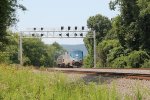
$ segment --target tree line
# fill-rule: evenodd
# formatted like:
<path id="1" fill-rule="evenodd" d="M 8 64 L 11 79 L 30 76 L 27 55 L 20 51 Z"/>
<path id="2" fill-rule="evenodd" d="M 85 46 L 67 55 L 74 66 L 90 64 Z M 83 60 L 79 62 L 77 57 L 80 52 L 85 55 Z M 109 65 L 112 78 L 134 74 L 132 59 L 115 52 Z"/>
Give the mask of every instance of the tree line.
<path id="1" fill-rule="evenodd" d="M 96 31 L 97 52 L 97 67 L 101 67 L 122 68 L 135 68 L 146 67 L 150 67 L 150 1 L 148 0 L 113 0 L 115 1 L 110 1 L 109 6 L 111 10 L 115 10 L 118 7 L 120 14 L 114 18 L 110 19 L 100 14 L 93 16 L 90 17 L 87 22 L 88 28 L 90 28 L 94 31 Z M 84 61 L 85 67 L 93 67 L 93 39 L 84 38 L 84 42 L 88 50 L 88 54 Z"/>
<path id="2" fill-rule="evenodd" d="M 65 52 L 65 51 L 58 43 L 54 42 L 54 43 L 50 45 L 51 44 L 44 44 L 41 39 L 37 38 L 28 39 L 23 39 L 22 42 L 23 40 L 22 46 L 23 44 L 23 64 L 24 66 L 28 65 L 39 66 L 51 67 L 56 66 L 56 60 L 59 55 Z M 16 34 L 14 33 L 9 32 L 9 39 L 10 43 L 6 46 L 4 51 L 2 52 L 0 52 L 0 61 L 1 63 L 18 64 L 20 63 L 19 58 L 19 51 L 18 47 L 19 43 L 18 38 L 19 38 L 17 32 Z"/>

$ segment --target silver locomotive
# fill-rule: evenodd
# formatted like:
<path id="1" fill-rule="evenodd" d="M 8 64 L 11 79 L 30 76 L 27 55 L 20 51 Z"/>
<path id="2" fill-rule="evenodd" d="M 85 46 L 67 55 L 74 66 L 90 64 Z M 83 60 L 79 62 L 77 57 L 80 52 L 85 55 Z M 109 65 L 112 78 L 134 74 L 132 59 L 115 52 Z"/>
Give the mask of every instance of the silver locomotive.
<path id="1" fill-rule="evenodd" d="M 60 55 L 57 59 L 57 63 L 58 67 L 67 67 L 65 68 L 74 67 L 81 67 L 83 64 L 83 51 L 79 50 L 73 50 L 69 52 L 67 52 L 63 55 Z"/>

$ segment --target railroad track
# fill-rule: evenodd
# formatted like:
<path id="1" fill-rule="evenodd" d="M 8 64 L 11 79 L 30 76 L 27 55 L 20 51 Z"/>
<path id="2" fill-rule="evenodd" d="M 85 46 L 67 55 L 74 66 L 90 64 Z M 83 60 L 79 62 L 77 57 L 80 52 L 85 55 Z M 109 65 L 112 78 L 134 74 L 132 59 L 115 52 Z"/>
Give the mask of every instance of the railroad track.
<path id="1" fill-rule="evenodd" d="M 121 77 L 129 79 L 133 79 L 144 80 L 150 80 L 150 70 L 149 68 L 135 69 L 116 69 L 108 68 L 102 69 L 96 68 L 92 69 L 88 68 L 49 68 L 48 71 L 60 71 L 66 73 L 72 73 L 83 74 L 98 75 L 106 76 L 115 77 Z"/>

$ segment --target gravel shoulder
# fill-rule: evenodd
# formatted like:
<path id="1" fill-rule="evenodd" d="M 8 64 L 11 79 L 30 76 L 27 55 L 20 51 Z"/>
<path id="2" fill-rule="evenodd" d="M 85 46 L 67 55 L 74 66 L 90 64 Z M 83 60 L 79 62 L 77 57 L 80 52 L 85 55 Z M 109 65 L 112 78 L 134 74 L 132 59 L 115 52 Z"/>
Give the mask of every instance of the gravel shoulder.
<path id="1" fill-rule="evenodd" d="M 145 80 L 129 79 L 124 78 L 120 77 L 116 77 L 112 76 L 112 77 L 98 75 L 96 76 L 97 75 L 85 74 L 69 73 L 64 73 L 68 78 L 69 80 L 73 82 L 80 81 L 84 81 L 86 85 L 87 84 L 88 84 L 92 82 L 98 85 L 107 85 L 110 89 L 114 87 L 115 85 L 115 89 L 116 87 L 118 93 L 122 95 L 122 100 L 125 100 L 124 97 L 133 97 L 128 99 L 130 100 L 138 100 L 135 98 L 138 93 L 142 95 L 142 100 L 150 100 L 149 97 L 150 99 L 150 81 Z M 51 72 L 47 71 L 49 70 L 45 71 L 33 70 L 34 73 L 41 73 L 41 72 L 46 74 L 50 74 Z"/>
<path id="2" fill-rule="evenodd" d="M 139 80 L 129 79 L 118 77 L 110 77 L 102 76 L 88 75 L 82 74 L 68 73 L 70 74 L 65 74 L 73 81 L 82 80 L 86 82 L 86 84 L 91 83 L 89 82 L 93 82 L 99 85 L 99 84 L 102 85 L 106 85 L 110 88 L 112 88 L 114 85 L 116 88 L 118 93 L 121 93 L 122 97 L 122 100 L 124 100 L 124 97 L 128 97 L 132 96 L 134 98 L 128 98 L 131 100 L 136 100 L 135 97 L 139 92 L 143 97 L 142 96 L 142 100 L 150 100 L 149 97 L 150 99 L 150 81 L 144 80 Z"/>

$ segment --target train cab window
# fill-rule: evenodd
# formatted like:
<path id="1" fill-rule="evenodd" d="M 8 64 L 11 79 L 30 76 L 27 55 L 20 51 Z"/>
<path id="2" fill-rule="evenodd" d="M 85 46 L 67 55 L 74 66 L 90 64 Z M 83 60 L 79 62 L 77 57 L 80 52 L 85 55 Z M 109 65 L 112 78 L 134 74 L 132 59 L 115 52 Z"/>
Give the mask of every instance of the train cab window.
<path id="1" fill-rule="evenodd" d="M 83 52 L 81 51 L 72 51 L 70 54 L 71 57 L 74 58 L 81 58 L 82 60 L 83 56 Z"/>

